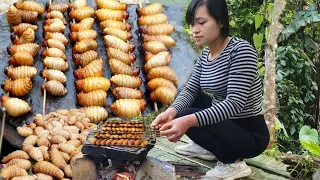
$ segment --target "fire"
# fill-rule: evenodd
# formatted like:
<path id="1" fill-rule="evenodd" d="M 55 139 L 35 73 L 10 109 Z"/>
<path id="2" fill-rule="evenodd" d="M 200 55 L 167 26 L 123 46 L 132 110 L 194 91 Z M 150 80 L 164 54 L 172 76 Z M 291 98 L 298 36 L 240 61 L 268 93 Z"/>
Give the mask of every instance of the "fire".
<path id="1" fill-rule="evenodd" d="M 117 173 L 117 180 L 127 180 L 131 180 L 130 176 L 125 175 L 123 174 Z M 119 179 L 118 178 L 119 176 Z"/>

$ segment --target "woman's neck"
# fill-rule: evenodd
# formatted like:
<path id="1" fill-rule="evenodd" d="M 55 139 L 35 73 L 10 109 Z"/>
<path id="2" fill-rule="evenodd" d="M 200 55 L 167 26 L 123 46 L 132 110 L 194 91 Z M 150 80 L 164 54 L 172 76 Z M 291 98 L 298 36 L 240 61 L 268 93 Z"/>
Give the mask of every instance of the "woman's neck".
<path id="1" fill-rule="evenodd" d="M 208 45 L 209 51 L 210 49 L 209 60 L 212 60 L 216 58 L 223 50 L 227 45 L 230 39 L 230 37 L 229 36 L 225 38 L 221 36 L 218 38 L 210 44 Z"/>

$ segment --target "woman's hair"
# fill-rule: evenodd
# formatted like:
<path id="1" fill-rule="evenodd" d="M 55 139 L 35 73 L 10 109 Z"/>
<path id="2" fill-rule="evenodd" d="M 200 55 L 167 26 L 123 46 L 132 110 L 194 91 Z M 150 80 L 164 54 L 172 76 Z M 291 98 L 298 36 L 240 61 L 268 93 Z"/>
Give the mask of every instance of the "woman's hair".
<path id="1" fill-rule="evenodd" d="M 225 0 L 192 0 L 189 5 L 186 14 L 186 22 L 188 25 L 192 25 L 194 24 L 194 20 L 195 12 L 198 7 L 202 5 L 206 5 L 209 15 L 217 21 L 217 23 L 221 23 L 223 26 L 221 29 L 221 34 L 224 38 L 225 37 L 229 36 L 229 18 L 227 6 Z"/>

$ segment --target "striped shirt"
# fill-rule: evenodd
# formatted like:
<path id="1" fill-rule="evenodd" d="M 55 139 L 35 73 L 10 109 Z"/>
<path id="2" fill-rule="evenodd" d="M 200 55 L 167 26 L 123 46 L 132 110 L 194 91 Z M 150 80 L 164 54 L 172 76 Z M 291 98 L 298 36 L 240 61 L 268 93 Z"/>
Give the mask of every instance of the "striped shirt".
<path id="1" fill-rule="evenodd" d="M 195 68 L 189 80 L 186 85 L 181 91 L 171 106 L 173 108 L 178 112 L 186 108 L 191 106 L 193 102 L 201 90 L 211 94 L 213 98 L 211 107 L 202 110 L 195 113 L 199 126 L 209 125 L 223 121 L 222 120 L 243 118 L 255 116 L 261 113 L 262 107 L 262 93 L 261 80 L 258 73 L 257 62 L 257 55 L 253 47 L 246 41 L 239 38 L 233 37 L 230 41 L 225 49 L 213 61 L 209 61 L 208 58 L 210 52 L 208 48 L 203 49 L 199 58 L 196 63 Z"/>

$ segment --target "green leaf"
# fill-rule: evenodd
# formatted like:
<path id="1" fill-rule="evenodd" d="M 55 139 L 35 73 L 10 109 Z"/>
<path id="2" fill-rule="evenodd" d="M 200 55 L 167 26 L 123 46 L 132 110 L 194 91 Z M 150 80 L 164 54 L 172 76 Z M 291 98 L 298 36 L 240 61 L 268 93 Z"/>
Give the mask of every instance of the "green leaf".
<path id="1" fill-rule="evenodd" d="M 309 139 L 308 143 L 304 141 L 301 142 L 301 143 L 303 146 L 304 147 L 309 151 L 314 154 L 320 156 L 320 146 L 314 142 L 310 140 Z"/>
<path id="2" fill-rule="evenodd" d="M 260 51 L 261 49 L 263 38 L 263 34 L 262 33 L 256 34 L 256 32 L 253 36 L 254 45 L 257 51 Z"/>
<path id="3" fill-rule="evenodd" d="M 318 144 L 318 134 L 317 130 L 313 129 L 312 129 L 308 126 L 304 125 L 306 126 L 303 126 L 300 130 L 299 135 L 299 139 L 302 143 L 302 141 L 309 142 L 309 140 L 314 142 Z"/>
<path id="4" fill-rule="evenodd" d="M 306 36 L 304 37 L 305 41 L 305 44 L 314 50 L 318 50 L 319 49 L 319 45 L 308 36 Z"/>
<path id="5" fill-rule="evenodd" d="M 282 129 L 284 133 L 284 134 L 288 139 L 289 137 L 286 130 L 284 126 L 277 117 L 275 120 L 276 125 L 275 129 L 277 130 Z"/>
<path id="6" fill-rule="evenodd" d="M 258 29 L 262 23 L 263 22 L 263 18 L 265 18 L 261 15 L 257 14 L 256 16 L 255 14 L 255 28 Z"/>

